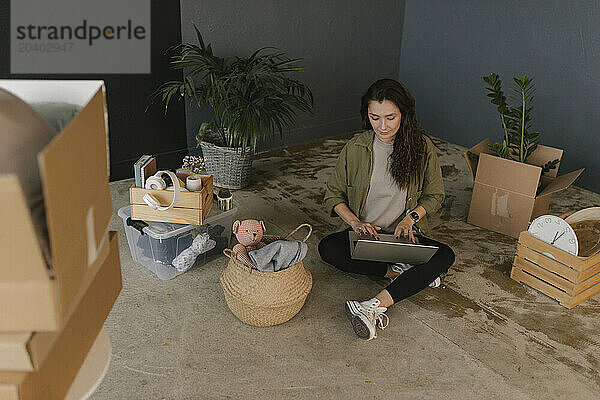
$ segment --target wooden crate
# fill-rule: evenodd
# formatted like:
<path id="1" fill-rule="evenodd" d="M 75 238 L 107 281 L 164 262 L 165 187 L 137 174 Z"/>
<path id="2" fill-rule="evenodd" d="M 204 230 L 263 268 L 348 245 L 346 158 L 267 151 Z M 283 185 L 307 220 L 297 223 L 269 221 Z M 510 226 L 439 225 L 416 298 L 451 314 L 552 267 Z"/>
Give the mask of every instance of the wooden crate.
<path id="1" fill-rule="evenodd" d="M 146 193 L 152 194 L 164 207 L 171 203 L 173 196 L 173 191 L 144 189 L 135 186 L 130 188 L 131 219 L 138 220 L 177 223 L 195 225 L 201 225 L 204 221 L 211 209 L 213 201 L 213 175 L 201 175 L 202 185 L 202 190 L 198 192 L 180 192 L 180 197 L 178 203 L 171 209 L 164 211 L 155 210 L 150 207 L 144 202 L 143 197 Z M 177 176 L 184 182 L 189 174 L 185 173 L 177 173 Z"/>
<path id="2" fill-rule="evenodd" d="M 522 231 L 519 237 L 516 254 L 511 273 L 511 278 L 519 282 L 527 285 L 557 300 L 560 304 L 570 309 L 600 292 L 600 252 L 588 257 L 576 257 L 534 237 L 527 231 Z M 550 257 L 546 254 L 551 254 L 554 258 Z"/>

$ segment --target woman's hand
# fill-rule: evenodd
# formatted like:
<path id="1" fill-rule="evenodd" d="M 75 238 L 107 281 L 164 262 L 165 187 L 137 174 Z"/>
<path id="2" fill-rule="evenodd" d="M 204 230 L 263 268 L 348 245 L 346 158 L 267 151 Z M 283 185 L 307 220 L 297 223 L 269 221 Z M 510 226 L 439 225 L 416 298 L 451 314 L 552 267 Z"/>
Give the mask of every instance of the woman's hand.
<path id="1" fill-rule="evenodd" d="M 408 237 L 412 243 L 416 243 L 416 241 L 413 233 L 413 229 L 414 221 L 411 217 L 407 215 L 403 220 L 399 222 L 395 230 L 394 234 L 397 239 L 401 237 Z"/>
<path id="2" fill-rule="evenodd" d="M 376 239 L 379 239 L 378 231 L 382 229 L 381 227 L 373 225 L 369 223 L 360 221 L 356 215 L 350 210 L 346 203 L 341 202 L 337 204 L 333 209 L 345 222 L 349 224 L 354 231 L 358 234 L 366 235 L 370 235 Z"/>
<path id="3" fill-rule="evenodd" d="M 360 221 L 354 221 L 349 224 L 355 232 L 360 235 L 363 234 L 367 234 L 371 236 L 376 239 L 379 239 L 378 231 L 382 229 L 381 227 L 373 225 L 369 223 Z"/>

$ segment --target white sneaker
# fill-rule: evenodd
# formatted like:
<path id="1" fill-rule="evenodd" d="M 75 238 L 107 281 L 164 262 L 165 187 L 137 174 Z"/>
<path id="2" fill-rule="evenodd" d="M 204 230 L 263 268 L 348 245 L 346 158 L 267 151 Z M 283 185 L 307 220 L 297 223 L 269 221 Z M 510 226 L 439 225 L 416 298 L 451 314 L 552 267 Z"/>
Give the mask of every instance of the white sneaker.
<path id="1" fill-rule="evenodd" d="M 358 337 L 367 341 L 376 338 L 376 326 L 383 330 L 386 328 L 389 322 L 389 319 L 385 312 L 388 308 L 384 307 L 379 307 L 380 303 L 379 299 L 373 298 L 373 299 L 361 302 L 355 301 L 346 301 L 346 315 Z"/>
<path id="2" fill-rule="evenodd" d="M 436 288 L 440 286 L 441 285 L 441 281 L 440 276 L 433 281 L 433 282 L 429 284 L 429 287 Z"/>

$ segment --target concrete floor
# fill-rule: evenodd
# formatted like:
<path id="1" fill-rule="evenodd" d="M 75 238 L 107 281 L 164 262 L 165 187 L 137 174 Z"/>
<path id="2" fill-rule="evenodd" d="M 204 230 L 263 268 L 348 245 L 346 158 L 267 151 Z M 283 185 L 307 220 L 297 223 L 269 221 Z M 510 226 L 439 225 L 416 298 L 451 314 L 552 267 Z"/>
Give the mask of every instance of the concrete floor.
<path id="1" fill-rule="evenodd" d="M 92 399 L 209 399 L 220 398 L 263 399 L 446 398 L 477 399 L 600 399 L 600 295 L 569 311 L 547 297 L 508 278 L 517 240 L 465 223 L 473 184 L 460 147 L 435 139 L 448 193 L 444 209 L 431 219 L 436 238 L 449 244 L 457 255 L 456 262 L 444 279 L 442 288 L 428 289 L 389 308 L 390 325 L 374 340 L 366 343 L 355 336 L 343 313 L 344 300 L 370 298 L 381 289 L 381 284 L 366 277 L 343 273 L 320 261 L 317 250 L 318 241 L 333 230 L 338 221 L 328 216 L 322 205 L 323 185 L 347 136 L 266 153 L 255 160 L 252 186 L 234 193 L 242 218 L 263 218 L 270 233 L 285 234 L 304 221 L 315 226 L 305 264 L 313 275 L 314 286 L 302 311 L 284 325 L 266 328 L 249 327 L 235 318 L 228 309 L 218 279 L 227 260 L 224 256 L 169 281 L 161 281 L 131 258 L 120 217 L 113 217 L 112 228 L 119 231 L 124 288 L 104 326 L 112 340 L 113 354 L 108 374 Z M 550 212 L 557 214 L 600 204 L 600 195 L 573 186 L 553 197 Z M 111 184 L 114 211 L 128 203 L 129 180 Z"/>

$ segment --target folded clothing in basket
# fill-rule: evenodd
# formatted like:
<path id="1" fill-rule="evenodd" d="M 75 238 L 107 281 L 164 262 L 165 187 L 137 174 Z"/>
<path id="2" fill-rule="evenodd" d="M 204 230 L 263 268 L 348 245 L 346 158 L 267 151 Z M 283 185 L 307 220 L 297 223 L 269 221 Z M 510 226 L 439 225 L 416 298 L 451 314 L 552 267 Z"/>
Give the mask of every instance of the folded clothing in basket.
<path id="1" fill-rule="evenodd" d="M 248 255 L 256 268 L 261 271 L 272 272 L 285 269 L 303 260 L 307 253 L 308 247 L 305 242 L 297 241 L 277 240 L 267 245 L 260 249 L 248 252 Z"/>

